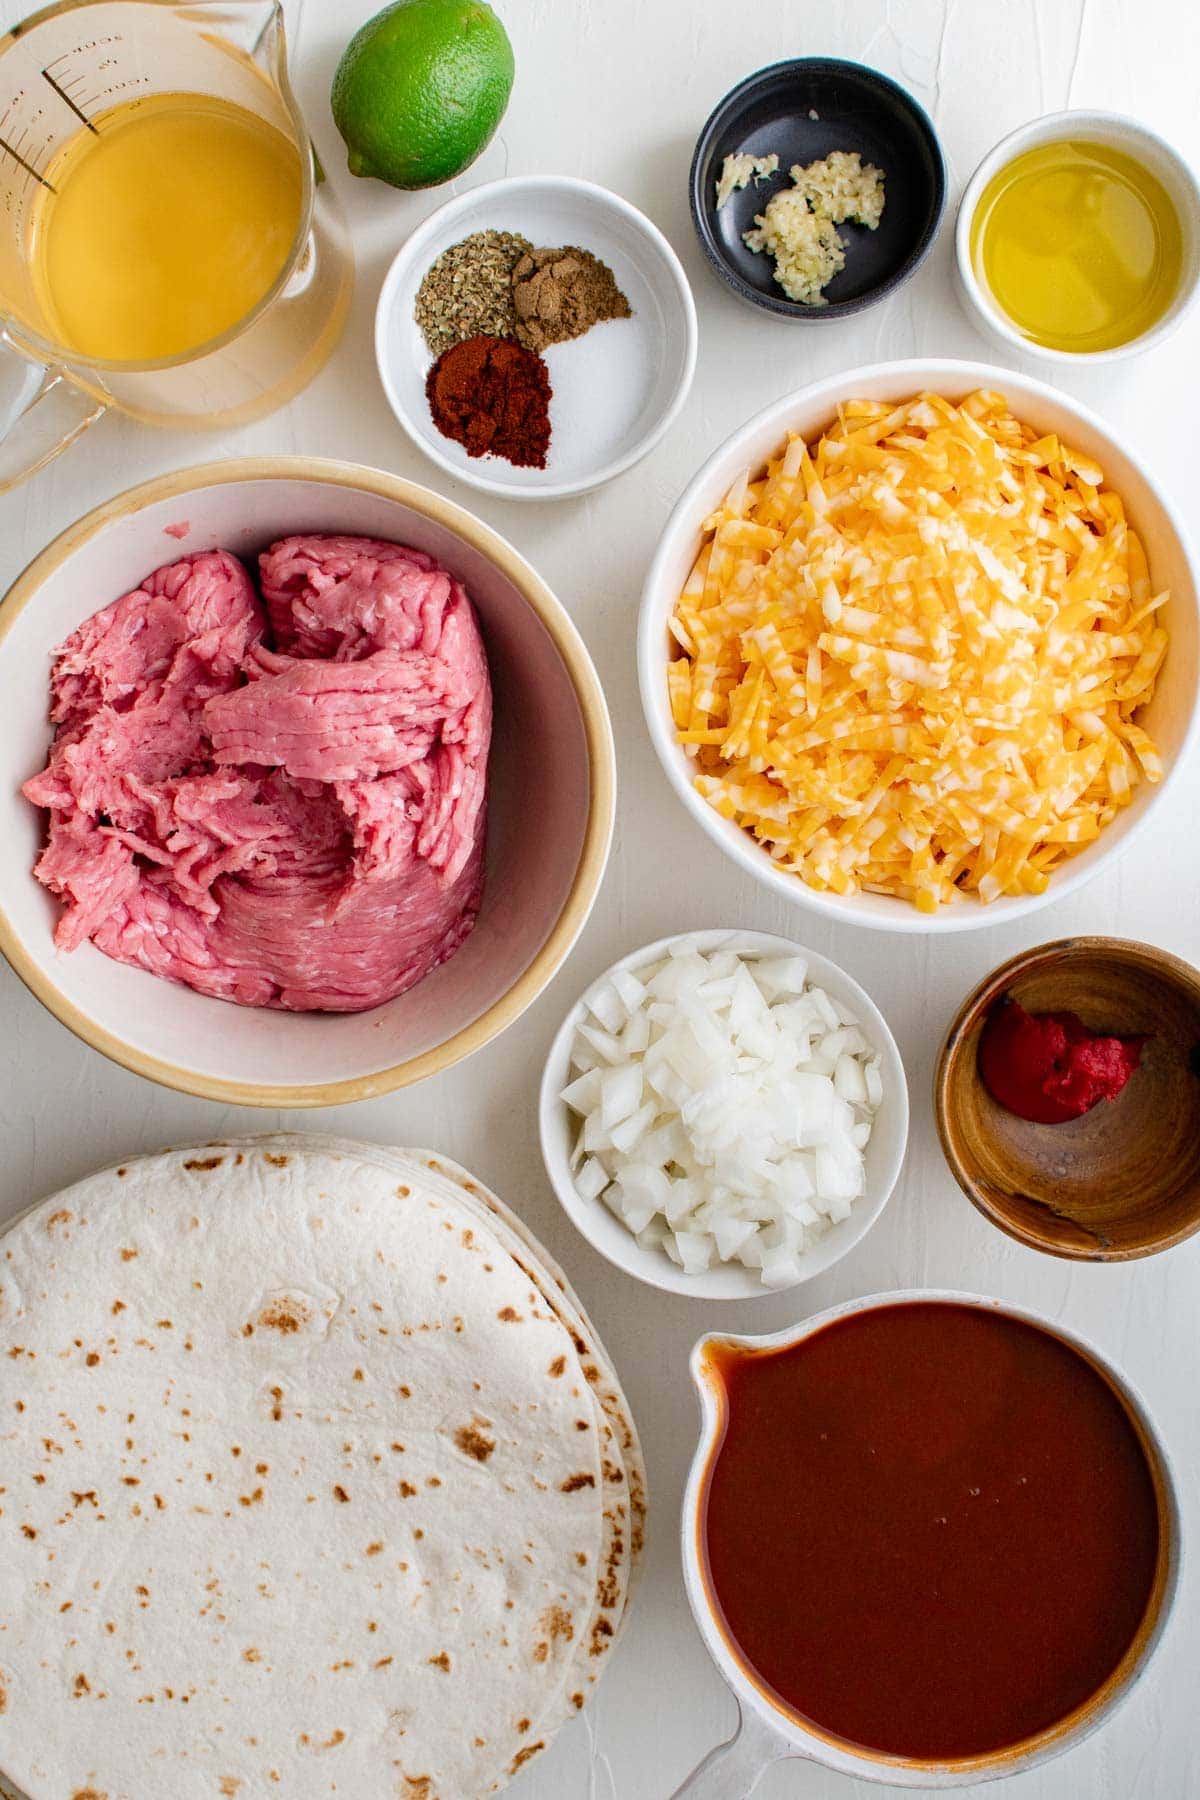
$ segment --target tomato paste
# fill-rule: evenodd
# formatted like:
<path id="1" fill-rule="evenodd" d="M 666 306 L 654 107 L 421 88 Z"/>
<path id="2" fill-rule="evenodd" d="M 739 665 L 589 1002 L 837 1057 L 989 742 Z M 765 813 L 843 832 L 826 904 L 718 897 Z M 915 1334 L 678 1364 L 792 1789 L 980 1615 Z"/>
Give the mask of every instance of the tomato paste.
<path id="1" fill-rule="evenodd" d="M 979 1043 L 978 1066 L 986 1089 L 999 1104 L 1026 1121 L 1059 1124 L 1082 1116 L 1101 1101 L 1116 1099 L 1138 1066 L 1146 1036 L 1119 1037 L 1091 1032 L 1073 1012 L 1059 1012 L 1031 1015 L 1010 996 L 1003 996 L 991 1009 Z"/>

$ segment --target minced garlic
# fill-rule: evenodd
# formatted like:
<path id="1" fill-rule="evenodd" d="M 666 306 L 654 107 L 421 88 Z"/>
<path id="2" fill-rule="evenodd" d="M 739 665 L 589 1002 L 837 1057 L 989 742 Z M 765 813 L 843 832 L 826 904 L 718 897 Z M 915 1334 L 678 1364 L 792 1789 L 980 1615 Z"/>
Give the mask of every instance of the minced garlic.
<path id="1" fill-rule="evenodd" d="M 716 184 L 716 210 L 721 210 L 736 191 L 745 188 L 752 178 L 757 182 L 768 178 L 777 171 L 779 163 L 778 155 L 773 153 L 761 158 L 744 152 L 731 154 L 725 157 L 720 176 Z"/>
<path id="2" fill-rule="evenodd" d="M 806 306 L 826 305 L 823 290 L 845 264 L 845 245 L 835 226 L 851 220 L 873 231 L 879 226 L 885 201 L 882 171 L 870 163 L 863 165 L 857 152 L 834 151 L 823 160 L 789 169 L 793 186 L 774 193 L 753 228 L 742 235 L 751 251 L 769 253 L 775 261 L 774 278 L 788 297 Z"/>

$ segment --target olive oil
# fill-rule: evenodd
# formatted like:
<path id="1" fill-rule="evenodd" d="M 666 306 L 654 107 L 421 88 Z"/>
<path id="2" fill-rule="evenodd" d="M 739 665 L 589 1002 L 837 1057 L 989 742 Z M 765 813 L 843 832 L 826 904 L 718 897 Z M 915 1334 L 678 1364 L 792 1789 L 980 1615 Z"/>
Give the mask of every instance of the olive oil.
<path id="1" fill-rule="evenodd" d="M 302 197 L 301 159 L 291 139 L 255 114 L 222 99 L 194 93 L 169 93 L 124 103 L 95 117 L 92 130 L 79 132 L 50 163 L 32 218 L 31 264 L 34 286 L 51 335 L 78 353 L 104 361 L 141 363 L 192 353 L 242 321 L 268 293 L 286 264 L 299 226 Z"/>
<path id="2" fill-rule="evenodd" d="M 1114 349 L 1142 335 L 1158 322 L 1175 298 L 1181 278 L 1183 247 L 1179 218 L 1169 195 L 1154 175 L 1136 159 L 1106 145 L 1063 140 L 1028 150 L 998 172 L 985 189 L 972 220 L 971 251 L 975 273 L 995 302 L 1024 336 L 1047 349 L 1083 353 Z"/>

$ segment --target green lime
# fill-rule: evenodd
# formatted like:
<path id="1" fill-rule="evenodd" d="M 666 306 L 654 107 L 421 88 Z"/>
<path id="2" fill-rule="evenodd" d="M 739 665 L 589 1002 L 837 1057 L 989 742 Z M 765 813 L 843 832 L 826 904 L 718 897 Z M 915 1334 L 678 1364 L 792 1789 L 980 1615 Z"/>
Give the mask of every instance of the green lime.
<path id="1" fill-rule="evenodd" d="M 405 189 L 433 186 L 453 178 L 475 160 L 489 142 L 505 110 L 514 78 L 514 53 L 502 23 L 484 0 L 397 0 L 362 27 L 347 46 L 336 71 L 330 95 L 334 119 L 348 147 L 348 165 L 354 175 L 375 177 Z"/>

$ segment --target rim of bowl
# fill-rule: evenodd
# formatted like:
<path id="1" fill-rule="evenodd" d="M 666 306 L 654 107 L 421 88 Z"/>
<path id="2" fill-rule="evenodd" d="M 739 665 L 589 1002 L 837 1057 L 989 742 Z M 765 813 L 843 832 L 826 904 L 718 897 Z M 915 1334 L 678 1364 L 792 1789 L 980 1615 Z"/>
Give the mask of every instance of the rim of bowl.
<path id="1" fill-rule="evenodd" d="M 1183 1226 L 1161 1241 L 1116 1249 L 1048 1243 L 1023 1228 L 1007 1213 L 990 1205 L 978 1190 L 958 1154 L 947 1114 L 951 1071 L 965 1052 L 967 1036 L 984 1007 L 1004 992 L 1014 979 L 1055 959 L 1076 954 L 1110 953 L 1141 963 L 1159 975 L 1189 989 L 1200 1004 L 1200 970 L 1174 953 L 1138 940 L 1082 933 L 1045 942 L 1013 955 L 976 983 L 956 1010 L 939 1048 L 933 1075 L 933 1111 L 939 1143 L 946 1165 L 964 1195 L 985 1219 L 1011 1239 L 1036 1252 L 1069 1261 L 1115 1263 L 1135 1261 L 1173 1249 L 1200 1231 L 1200 1209 L 1193 1223 Z"/>
<path id="2" fill-rule="evenodd" d="M 1156 1655 L 1176 1609 L 1185 1565 L 1185 1531 L 1179 1477 L 1169 1445 L 1138 1385 L 1092 1338 L 1020 1302 L 954 1288 L 906 1288 L 851 1298 L 774 1332 L 758 1334 L 710 1330 L 698 1339 L 689 1355 L 689 1370 L 701 1413 L 696 1445 L 689 1467 L 681 1511 L 681 1558 L 689 1605 L 713 1662 L 735 1692 L 778 1737 L 825 1767 L 902 1787 L 957 1787 L 1030 1770 L 1080 1743 L 1119 1709 Z M 1013 1318 L 1041 1329 L 1074 1349 L 1109 1383 L 1135 1428 L 1151 1470 L 1168 1541 L 1156 1575 L 1157 1609 L 1148 1626 L 1144 1618 L 1121 1664 L 1077 1710 L 1023 1743 L 967 1759 L 935 1762 L 896 1758 L 850 1745 L 786 1714 L 740 1661 L 719 1622 L 702 1563 L 703 1520 L 700 1511 L 709 1465 L 719 1446 L 720 1402 L 702 1366 L 708 1344 L 725 1341 L 755 1350 L 787 1347 L 842 1319 L 880 1307 L 923 1303 L 967 1306 Z"/>
<path id="3" fill-rule="evenodd" d="M 971 228 L 983 191 L 994 176 L 1024 150 L 1072 132 L 1119 149 L 1128 149 L 1131 138 L 1150 146 L 1173 171 L 1190 200 L 1193 214 L 1200 218 L 1200 184 L 1194 170 L 1177 148 L 1153 129 L 1126 115 L 1102 110 L 1070 109 L 1039 116 L 1013 129 L 992 148 L 974 170 L 958 206 L 954 235 L 956 273 L 964 294 L 983 326 L 1014 351 L 1060 367 L 1084 367 L 1116 362 L 1151 349 L 1173 334 L 1200 297 L 1200 252 L 1194 252 L 1190 272 L 1185 267 L 1178 292 L 1161 318 L 1134 339 L 1102 351 L 1068 351 L 1041 344 L 1021 333 L 976 275 L 971 252 Z M 1169 195 L 1185 232 L 1189 225 L 1174 195 Z"/>
<path id="4" fill-rule="evenodd" d="M 543 1165 L 560 1204 L 581 1236 L 613 1266 L 656 1289 L 699 1300 L 740 1300 L 768 1298 L 796 1288 L 833 1268 L 861 1242 L 883 1213 L 898 1184 L 908 1147 L 910 1108 L 907 1075 L 893 1032 L 875 1000 L 846 969 L 821 953 L 780 934 L 739 927 L 710 927 L 670 934 L 638 948 L 610 964 L 581 993 L 565 1015 L 548 1052 L 539 1089 L 538 1120 Z M 881 1195 L 848 1223 L 856 1226 L 837 1253 L 819 1267 L 803 1270 L 797 1281 L 782 1289 L 765 1287 L 755 1272 L 736 1264 L 720 1264 L 698 1275 L 685 1274 L 663 1251 L 646 1251 L 623 1226 L 629 1253 L 619 1257 L 592 1228 L 593 1219 L 611 1216 L 601 1200 L 588 1201 L 575 1186 L 567 1157 L 558 1155 L 556 1128 L 569 1111 L 559 1094 L 568 1076 L 571 1041 L 590 995 L 618 970 L 633 969 L 666 955 L 674 944 L 709 940 L 715 949 L 728 940 L 749 941 L 767 951 L 804 956 L 820 985 L 832 977 L 862 1010 L 864 1028 L 868 1029 L 884 1064 L 888 1086 L 898 1110 L 897 1148 L 885 1172 Z"/>
<path id="5" fill-rule="evenodd" d="M 395 254 L 385 274 L 375 312 L 374 335 L 375 360 L 380 381 L 393 414 L 413 444 L 449 475 L 478 489 L 514 501 L 543 501 L 570 497 L 592 491 L 633 467 L 659 443 L 681 411 L 692 385 L 698 352 L 698 325 L 694 299 L 684 268 L 667 238 L 648 216 L 621 196 L 599 184 L 569 175 L 509 176 L 474 188 L 443 203 L 418 226 Z M 469 467 L 461 468 L 419 432 L 391 381 L 392 358 L 387 349 L 388 326 L 397 286 L 441 228 L 458 214 L 475 209 L 482 195 L 500 199 L 519 190 L 586 194 L 632 223 L 661 261 L 674 285 L 684 329 L 684 365 L 670 400 L 654 424 L 628 451 L 587 475 L 534 488 L 520 488 Z"/>
<path id="6" fill-rule="evenodd" d="M 664 672 L 669 608 L 659 608 L 665 566 L 683 524 L 695 520 L 692 536 L 698 537 L 701 510 L 696 502 L 715 465 L 748 445 L 768 423 L 777 423 L 782 436 L 790 415 L 802 406 L 827 400 L 831 411 L 860 384 L 911 373 L 913 391 L 944 382 L 967 389 L 985 385 L 1016 390 L 1018 395 L 1031 393 L 1071 412 L 1088 428 L 1115 445 L 1116 430 L 1081 401 L 1034 375 L 968 359 L 907 358 L 877 362 L 820 379 L 766 405 L 717 445 L 690 479 L 665 522 L 643 586 L 637 630 L 638 677 L 643 713 L 657 757 L 675 794 L 713 842 L 738 865 L 787 902 L 845 924 L 876 932 L 941 935 L 1012 923 L 1076 891 L 1127 850 L 1182 775 L 1200 739 L 1200 686 L 1192 696 L 1190 717 L 1178 751 L 1117 842 L 1103 845 L 1103 853 L 1092 865 L 1072 857 L 1057 870 L 1043 893 L 1014 897 L 1003 912 L 979 902 L 943 906 L 937 914 L 924 914 L 901 900 L 883 917 L 859 911 L 854 896 L 829 895 L 780 869 L 747 832 L 726 832 L 727 823 L 695 790 L 687 773 L 687 760 L 675 740 Z M 1139 449 L 1121 452 L 1136 465 L 1162 510 L 1190 571 L 1200 613 L 1200 566 L 1179 511 Z"/>
<path id="7" fill-rule="evenodd" d="M 911 93 L 890 77 L 868 65 L 848 59 L 815 57 L 783 59 L 751 73 L 736 85 L 714 106 L 697 137 L 689 172 L 689 201 L 693 225 L 707 260 L 741 299 L 775 316 L 805 323 L 822 323 L 857 314 L 885 298 L 915 274 L 932 249 L 944 218 L 948 189 L 945 159 L 937 132 L 928 114 Z M 768 78 L 798 71 L 836 73 L 882 91 L 910 114 L 930 150 L 934 168 L 931 214 L 921 235 L 901 266 L 883 281 L 859 295 L 815 308 L 758 290 L 746 282 L 723 254 L 708 217 L 703 196 L 702 166 L 715 136 L 736 104 Z"/>
<path id="8" fill-rule="evenodd" d="M 203 488 L 256 480 L 300 480 L 353 489 L 398 502 L 446 527 L 493 563 L 508 577 L 550 636 L 565 665 L 580 706 L 589 762 L 589 809 L 576 871 L 554 926 L 534 958 L 504 995 L 450 1038 L 415 1057 L 370 1074 L 329 1082 L 269 1085 L 200 1075 L 134 1047 L 97 1022 L 60 991 L 42 964 L 26 950 L 0 906 L 0 952 L 33 995 L 78 1038 L 118 1064 L 163 1086 L 223 1103 L 293 1109 L 321 1107 L 373 1097 L 409 1085 L 452 1066 L 493 1039 L 526 1010 L 565 960 L 592 908 L 607 861 L 615 814 L 615 753 L 606 702 L 592 660 L 572 619 L 539 575 L 500 534 L 461 506 L 415 483 L 365 465 L 305 456 L 260 456 L 196 465 L 139 483 L 88 512 L 53 539 L 16 578 L 0 606 L 0 654 L 13 623 L 53 571 L 78 548 L 117 521 L 158 502 Z"/>

